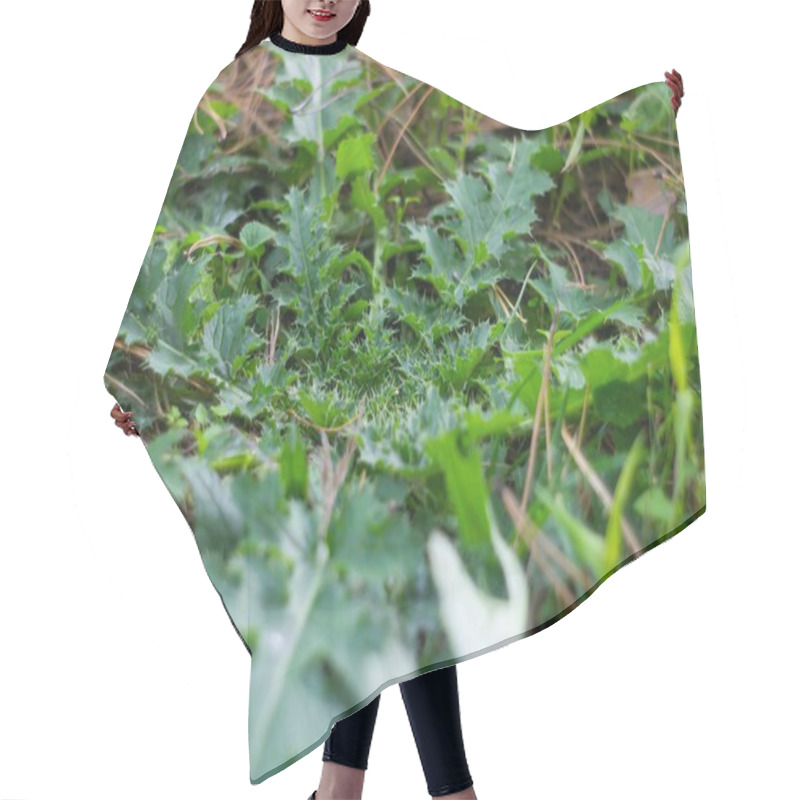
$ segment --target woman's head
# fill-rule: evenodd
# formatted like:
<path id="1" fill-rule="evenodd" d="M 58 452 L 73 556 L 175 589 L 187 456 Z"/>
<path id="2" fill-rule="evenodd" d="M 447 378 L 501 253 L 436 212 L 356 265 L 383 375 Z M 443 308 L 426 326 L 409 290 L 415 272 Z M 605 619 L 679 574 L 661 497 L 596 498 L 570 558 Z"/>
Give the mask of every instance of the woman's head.
<path id="1" fill-rule="evenodd" d="M 326 44 L 342 38 L 352 45 L 357 44 L 370 11 L 369 0 L 255 0 L 251 13 L 251 24 L 245 42 L 236 54 L 237 58 L 245 52 L 275 33 L 281 33 L 293 41 L 306 44 Z"/>

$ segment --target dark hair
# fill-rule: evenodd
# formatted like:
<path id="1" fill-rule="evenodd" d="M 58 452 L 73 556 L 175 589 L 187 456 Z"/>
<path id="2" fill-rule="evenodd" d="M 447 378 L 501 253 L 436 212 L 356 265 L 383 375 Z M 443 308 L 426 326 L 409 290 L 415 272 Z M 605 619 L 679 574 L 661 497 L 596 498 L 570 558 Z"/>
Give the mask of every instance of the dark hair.
<path id="1" fill-rule="evenodd" d="M 274 33 L 282 31 L 284 22 L 283 8 L 280 0 L 255 0 L 251 12 L 251 21 L 249 30 L 245 41 L 236 54 L 236 58 L 259 44 Z M 361 0 L 352 19 L 337 33 L 337 40 L 344 39 L 351 45 L 355 46 L 358 42 L 362 33 L 366 20 L 370 13 L 370 5 L 369 0 Z"/>

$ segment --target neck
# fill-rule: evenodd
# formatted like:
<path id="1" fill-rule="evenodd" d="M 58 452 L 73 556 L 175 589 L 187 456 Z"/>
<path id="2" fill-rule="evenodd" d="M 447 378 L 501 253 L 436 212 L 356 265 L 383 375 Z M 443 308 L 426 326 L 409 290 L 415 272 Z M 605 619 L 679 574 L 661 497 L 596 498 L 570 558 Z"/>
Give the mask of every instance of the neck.
<path id="1" fill-rule="evenodd" d="M 290 52 L 302 53 L 312 55 L 327 55 L 340 52 L 348 46 L 348 42 L 343 38 L 337 38 L 333 41 L 321 44 L 309 44 L 293 40 L 288 38 L 282 33 L 275 32 L 270 36 L 270 40 L 274 45 Z"/>

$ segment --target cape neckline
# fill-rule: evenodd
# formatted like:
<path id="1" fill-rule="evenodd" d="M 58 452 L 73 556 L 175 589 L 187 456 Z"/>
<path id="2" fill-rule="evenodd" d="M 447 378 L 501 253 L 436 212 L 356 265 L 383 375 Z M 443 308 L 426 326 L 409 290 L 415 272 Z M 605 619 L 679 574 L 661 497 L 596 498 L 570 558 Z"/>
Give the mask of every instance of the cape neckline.
<path id="1" fill-rule="evenodd" d="M 286 38 L 279 32 L 275 32 L 269 37 L 271 42 L 276 46 L 287 51 L 307 54 L 312 55 L 328 55 L 338 53 L 345 49 L 348 45 L 347 39 L 341 38 L 337 38 L 337 40 L 331 43 L 316 45 L 301 44 Z"/>

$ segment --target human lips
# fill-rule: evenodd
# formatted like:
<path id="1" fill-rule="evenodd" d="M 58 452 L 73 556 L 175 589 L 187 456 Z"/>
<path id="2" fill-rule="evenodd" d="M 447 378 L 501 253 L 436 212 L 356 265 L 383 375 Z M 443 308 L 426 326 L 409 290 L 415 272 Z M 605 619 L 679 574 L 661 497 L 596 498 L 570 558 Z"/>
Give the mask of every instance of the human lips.
<path id="1" fill-rule="evenodd" d="M 307 12 L 310 14 L 316 19 L 322 20 L 324 21 L 329 20 L 336 15 L 334 13 L 317 9 L 311 9 Z"/>

